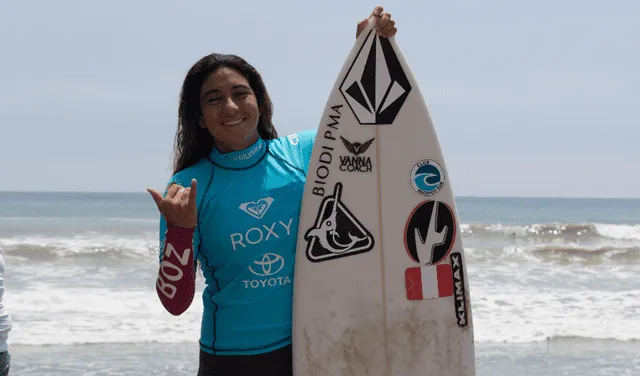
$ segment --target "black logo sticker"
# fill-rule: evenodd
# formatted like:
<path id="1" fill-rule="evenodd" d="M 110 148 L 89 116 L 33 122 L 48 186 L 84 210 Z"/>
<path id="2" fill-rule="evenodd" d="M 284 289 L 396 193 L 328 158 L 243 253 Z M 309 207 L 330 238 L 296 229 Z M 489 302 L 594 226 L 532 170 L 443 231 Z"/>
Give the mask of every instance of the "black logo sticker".
<path id="1" fill-rule="evenodd" d="M 341 200 L 342 183 L 337 182 L 335 186 L 333 195 L 324 197 L 321 203 L 314 227 L 308 229 L 304 236 L 307 241 L 306 255 L 308 259 L 313 262 L 325 261 L 367 252 L 374 248 L 374 240 L 371 234 L 349 210 Z"/>
<path id="2" fill-rule="evenodd" d="M 461 254 L 458 252 L 453 252 L 450 257 L 450 261 L 452 269 L 454 298 L 455 306 L 455 313 L 458 326 L 462 327 L 466 327 L 468 323 L 467 307 L 465 290 L 464 279 L 464 274 Z"/>
<path id="3" fill-rule="evenodd" d="M 340 170 L 347 172 L 372 172 L 372 165 L 371 158 L 365 155 L 363 155 L 371 145 L 375 139 L 375 137 L 363 143 L 355 142 L 351 142 L 340 135 L 340 137 L 345 147 L 351 155 L 344 156 L 340 156 Z"/>
<path id="4" fill-rule="evenodd" d="M 392 124 L 400 111 L 411 89 L 409 81 L 390 42 L 387 38 L 381 38 L 372 30 L 367 36 L 363 45 L 356 56 L 340 87 L 341 92 L 360 124 L 377 125 Z"/>
<path id="5" fill-rule="evenodd" d="M 456 225 L 453 212 L 449 206 L 442 202 L 438 201 L 424 201 L 415 208 L 409 217 L 405 229 L 405 247 L 411 259 L 416 262 L 422 265 L 429 265 L 436 264 L 445 258 L 451 249 L 454 243 L 456 234 Z"/>

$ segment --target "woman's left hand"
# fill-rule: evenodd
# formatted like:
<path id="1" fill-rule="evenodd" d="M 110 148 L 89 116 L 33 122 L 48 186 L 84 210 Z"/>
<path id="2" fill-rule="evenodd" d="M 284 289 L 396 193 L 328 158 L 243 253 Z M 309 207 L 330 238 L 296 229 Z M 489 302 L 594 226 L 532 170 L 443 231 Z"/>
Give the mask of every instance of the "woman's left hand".
<path id="1" fill-rule="evenodd" d="M 378 33 L 381 37 L 388 38 L 393 36 L 397 33 L 397 29 L 395 27 L 395 22 L 391 18 L 391 14 L 384 12 L 383 6 L 376 6 L 370 17 L 363 20 L 358 23 L 357 28 L 356 34 L 356 38 L 358 38 L 360 34 L 364 29 L 368 23 L 371 16 L 376 17 L 376 28 Z"/>

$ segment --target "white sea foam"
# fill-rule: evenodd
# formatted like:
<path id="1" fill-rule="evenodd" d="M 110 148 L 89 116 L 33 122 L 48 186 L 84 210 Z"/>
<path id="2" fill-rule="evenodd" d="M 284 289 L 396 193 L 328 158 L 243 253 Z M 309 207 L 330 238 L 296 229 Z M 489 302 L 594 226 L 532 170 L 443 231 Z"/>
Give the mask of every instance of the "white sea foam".
<path id="1" fill-rule="evenodd" d="M 70 256 L 100 254 L 117 252 L 126 257 L 148 257 L 150 253 L 157 250 L 159 242 L 157 237 L 150 233 L 129 236 L 108 234 L 103 234 L 96 232 L 86 232 L 82 234 L 67 236 L 43 236 L 34 235 L 5 238 L 0 239 L 0 244 L 9 254 L 29 259 L 34 259 L 52 257 L 66 257 Z"/>
<path id="2" fill-rule="evenodd" d="M 156 342 L 166 343 L 187 342 L 197 343 L 199 336 L 202 302 L 200 298 L 201 289 L 197 290 L 193 303 L 189 309 L 179 317 L 174 317 L 163 308 L 154 290 L 150 289 L 132 289 L 128 291 L 114 291 L 107 288 L 52 288 L 46 285 L 41 285 L 36 288 L 22 291 L 18 294 L 6 293 L 6 304 L 13 318 L 14 326 L 9 336 L 11 344 L 40 345 L 60 345 L 102 343 L 133 343 Z"/>

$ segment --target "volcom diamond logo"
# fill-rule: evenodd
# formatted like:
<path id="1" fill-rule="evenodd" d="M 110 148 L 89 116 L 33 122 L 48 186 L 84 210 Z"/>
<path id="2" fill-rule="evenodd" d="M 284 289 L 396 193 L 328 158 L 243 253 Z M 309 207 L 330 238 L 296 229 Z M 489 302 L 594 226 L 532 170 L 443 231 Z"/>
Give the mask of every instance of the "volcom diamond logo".
<path id="1" fill-rule="evenodd" d="M 261 219 L 266 213 L 274 200 L 274 199 L 270 197 L 266 197 L 261 199 L 256 202 L 252 201 L 243 203 L 238 207 L 248 214 L 257 219 Z"/>
<path id="2" fill-rule="evenodd" d="M 340 87 L 341 92 L 360 124 L 374 125 L 392 124 L 411 90 L 411 86 L 394 50 L 387 38 L 381 38 L 372 30 L 368 35 Z"/>

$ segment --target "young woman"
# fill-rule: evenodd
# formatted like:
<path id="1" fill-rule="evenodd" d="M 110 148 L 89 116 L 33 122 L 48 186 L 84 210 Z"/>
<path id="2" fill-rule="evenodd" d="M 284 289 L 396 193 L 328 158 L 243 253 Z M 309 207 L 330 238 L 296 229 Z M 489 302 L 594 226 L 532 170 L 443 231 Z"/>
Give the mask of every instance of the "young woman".
<path id="1" fill-rule="evenodd" d="M 293 278 L 298 219 L 307 171 L 316 131 L 307 131 L 280 138 L 272 122 L 272 103 L 259 73 L 242 58 L 232 55 L 211 54 L 198 61 L 187 74 L 183 84 L 179 108 L 179 122 L 175 143 L 174 174 L 164 195 L 152 189 L 148 190 L 160 210 L 160 266 L 156 286 L 157 293 L 164 307 L 173 315 L 180 315 L 191 305 L 195 288 L 195 262 L 199 263 L 206 282 L 202 298 L 204 307 L 201 329 L 199 375 L 246 375 L 279 376 L 292 375 L 292 356 L 291 349 Z M 377 6 L 371 16 L 377 18 L 376 28 L 382 37 L 390 37 L 396 34 L 395 22 Z M 367 24 L 368 18 L 357 24 L 356 38 Z"/>

